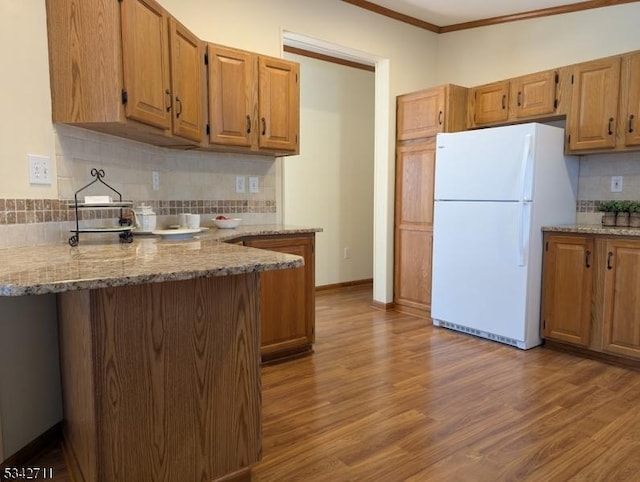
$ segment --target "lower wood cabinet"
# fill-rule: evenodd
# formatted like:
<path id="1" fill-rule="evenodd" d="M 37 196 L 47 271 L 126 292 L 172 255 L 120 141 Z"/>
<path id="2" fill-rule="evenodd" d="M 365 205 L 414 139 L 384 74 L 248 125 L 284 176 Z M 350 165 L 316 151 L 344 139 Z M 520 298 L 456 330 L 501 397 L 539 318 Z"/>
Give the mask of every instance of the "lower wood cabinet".
<path id="1" fill-rule="evenodd" d="M 640 241 L 621 239 L 607 239 L 604 253 L 606 257 L 602 262 L 604 272 L 603 309 L 603 350 L 607 352 L 640 359 Z"/>
<path id="2" fill-rule="evenodd" d="M 545 241 L 542 322 L 542 336 L 546 339 L 583 347 L 589 350 L 640 361 L 640 270 L 640 239 L 594 235 L 575 235 L 552 233 L 545 233 Z"/>
<path id="3" fill-rule="evenodd" d="M 261 294 L 260 303 L 261 325 L 261 354 L 263 362 L 295 356 L 312 352 L 315 329 L 315 233 L 305 233 L 293 235 L 259 236 L 243 238 L 243 245 L 252 247 L 302 256 L 305 262 L 303 267 L 292 269 L 270 271 L 261 273 Z"/>
<path id="4" fill-rule="evenodd" d="M 592 237 L 572 236 L 549 236 L 545 244 L 544 282 L 543 289 L 544 294 L 542 327 L 544 337 L 584 346 L 589 346 L 590 333 L 593 268 L 593 241 Z"/>

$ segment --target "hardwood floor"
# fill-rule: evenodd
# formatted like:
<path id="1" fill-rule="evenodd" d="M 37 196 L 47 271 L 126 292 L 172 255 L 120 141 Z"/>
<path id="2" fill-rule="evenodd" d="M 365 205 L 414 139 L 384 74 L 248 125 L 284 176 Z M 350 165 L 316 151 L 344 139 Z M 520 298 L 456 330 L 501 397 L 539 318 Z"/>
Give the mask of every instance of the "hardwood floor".
<path id="1" fill-rule="evenodd" d="M 372 310 L 370 285 L 317 293 L 316 342 L 314 355 L 263 368 L 263 458 L 253 469 L 253 481 L 522 481 L 594 481 L 635 480 L 640 470 L 640 372 L 541 347 L 525 351 L 432 326 L 423 320 L 395 312 Z M 69 480 L 60 472 L 59 482 Z"/>

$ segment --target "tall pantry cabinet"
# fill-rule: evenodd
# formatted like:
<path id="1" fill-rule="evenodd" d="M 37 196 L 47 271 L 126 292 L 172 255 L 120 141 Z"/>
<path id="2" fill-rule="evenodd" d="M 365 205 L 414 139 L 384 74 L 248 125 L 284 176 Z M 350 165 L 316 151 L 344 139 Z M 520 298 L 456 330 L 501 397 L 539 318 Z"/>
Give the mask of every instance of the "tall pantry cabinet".
<path id="1" fill-rule="evenodd" d="M 423 316 L 430 316 L 431 292 L 431 275 L 435 157 L 435 137 L 437 133 L 465 130 L 467 95 L 467 89 L 456 85 L 445 85 L 403 95 L 397 97 L 396 168 L 394 242 L 394 306 L 397 310 Z"/>

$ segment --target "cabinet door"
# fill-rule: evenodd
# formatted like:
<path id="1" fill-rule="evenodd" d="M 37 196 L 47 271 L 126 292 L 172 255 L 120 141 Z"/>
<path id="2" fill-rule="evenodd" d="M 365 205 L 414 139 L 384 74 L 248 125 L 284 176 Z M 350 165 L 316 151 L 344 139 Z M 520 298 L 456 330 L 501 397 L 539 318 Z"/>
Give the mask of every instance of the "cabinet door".
<path id="1" fill-rule="evenodd" d="M 173 99 L 173 134 L 199 142 L 202 138 L 203 132 L 203 111 L 202 107 L 203 84 L 202 80 L 204 60 L 202 44 L 200 40 L 172 17 L 170 23 L 171 78 Z"/>
<path id="2" fill-rule="evenodd" d="M 255 132 L 257 125 L 255 108 L 256 104 L 256 57 L 248 52 L 210 44 L 208 48 L 209 110 L 210 135 L 209 141 L 214 144 L 249 147 L 254 144 Z"/>
<path id="3" fill-rule="evenodd" d="M 624 144 L 627 146 L 635 146 L 640 145 L 640 90 L 638 87 L 640 84 L 640 52 L 623 58 L 622 63 L 621 96 L 621 119 L 624 123 L 623 129 L 624 135 Z"/>
<path id="4" fill-rule="evenodd" d="M 259 64 L 259 148 L 289 151 L 298 151 L 299 113 L 299 67 L 297 63 L 274 58 L 260 56 Z"/>
<path id="5" fill-rule="evenodd" d="M 548 235 L 545 239 L 542 315 L 543 337 L 556 340 L 584 346 L 588 346 L 590 341 L 591 304 L 592 296 L 593 261 L 593 239 L 588 237 L 574 236 Z"/>
<path id="6" fill-rule="evenodd" d="M 557 74 L 555 71 L 546 71 L 512 79 L 510 88 L 512 97 L 512 108 L 514 117 L 519 118 L 523 118 L 555 113 L 556 96 Z"/>
<path id="7" fill-rule="evenodd" d="M 126 117 L 167 130 L 171 127 L 171 111 L 172 102 L 170 86 L 169 46 L 168 35 L 168 15 L 154 0 L 123 0 L 122 5 L 122 38 L 124 89 L 126 93 L 125 113 Z"/>
<path id="8" fill-rule="evenodd" d="M 614 58 L 595 61 L 575 66 L 573 74 L 572 100 L 570 114 L 567 124 L 567 129 L 569 136 L 569 147 L 571 151 L 611 148 L 615 145 L 615 136 L 620 74 L 620 58 Z"/>
<path id="9" fill-rule="evenodd" d="M 609 239 L 606 244 L 606 253 L 604 282 L 603 349 L 608 352 L 640 359 L 640 295 L 640 243 L 635 241 L 616 239 Z"/>
<path id="10" fill-rule="evenodd" d="M 425 313 L 430 309 L 431 295 L 431 274 L 433 219 L 434 172 L 435 164 L 435 137 L 417 144 L 398 147 L 396 157 L 395 251 L 394 303 Z"/>
<path id="11" fill-rule="evenodd" d="M 300 352 L 309 351 L 314 340 L 315 312 L 315 286 L 314 235 L 306 236 L 284 236 L 269 238 L 253 238 L 245 241 L 246 246 L 302 256 L 306 266 L 293 269 L 268 271 L 261 273 L 261 353 L 264 361 Z"/>
<path id="12" fill-rule="evenodd" d="M 509 86 L 509 81 L 502 81 L 489 84 L 472 89 L 472 94 L 474 102 L 474 123 L 477 125 L 505 122 L 508 118 Z"/>
<path id="13" fill-rule="evenodd" d="M 405 140 L 429 137 L 435 135 L 439 132 L 443 132 L 445 110 L 445 87 L 443 86 L 438 88 L 430 89 L 400 96 L 397 99 L 397 140 Z"/>

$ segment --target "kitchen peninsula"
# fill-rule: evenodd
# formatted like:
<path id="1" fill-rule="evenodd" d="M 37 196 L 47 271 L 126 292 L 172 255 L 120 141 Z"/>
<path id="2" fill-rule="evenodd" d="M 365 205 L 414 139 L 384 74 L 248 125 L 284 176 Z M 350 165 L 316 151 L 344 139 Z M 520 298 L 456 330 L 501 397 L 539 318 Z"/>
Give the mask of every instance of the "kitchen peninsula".
<path id="1" fill-rule="evenodd" d="M 300 267 L 305 263 L 299 256 L 219 242 L 220 234 L 214 229 L 200 237 L 176 242 L 140 237 L 130 244 L 85 238 L 74 248 L 61 244 L 0 249 L 0 296 L 19 296 L 57 293 L 64 418 L 63 427 L 65 453 L 75 481 L 247 480 L 250 466 L 259 459 L 261 447 L 260 338 L 260 272 Z M 318 231 L 275 227 L 267 233 L 280 234 Z M 254 235 L 266 231 L 254 228 Z"/>

